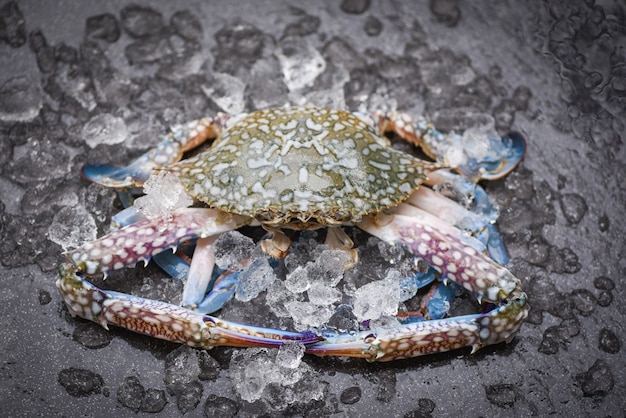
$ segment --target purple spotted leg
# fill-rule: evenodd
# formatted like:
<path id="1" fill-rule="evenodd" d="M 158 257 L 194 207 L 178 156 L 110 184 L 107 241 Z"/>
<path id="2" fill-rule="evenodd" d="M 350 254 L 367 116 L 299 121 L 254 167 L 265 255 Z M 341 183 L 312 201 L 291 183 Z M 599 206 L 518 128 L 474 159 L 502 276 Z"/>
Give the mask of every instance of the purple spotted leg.
<path id="1" fill-rule="evenodd" d="M 71 313 L 100 324 L 106 328 L 111 324 L 154 337 L 187 344 L 194 347 L 209 348 L 219 345 L 250 347 L 254 346 L 271 347 L 280 345 L 286 341 L 295 341 L 307 344 L 316 343 L 321 338 L 309 333 L 297 333 L 243 325 L 219 319 L 187 308 L 112 291 L 100 289 L 87 281 L 88 276 L 103 273 L 142 261 L 146 262 L 154 255 L 171 248 L 188 239 L 212 237 L 223 232 L 238 228 L 250 221 L 247 217 L 228 214 L 213 209 L 187 208 L 174 212 L 169 220 L 141 220 L 67 253 L 68 261 L 61 266 L 56 284 Z"/>

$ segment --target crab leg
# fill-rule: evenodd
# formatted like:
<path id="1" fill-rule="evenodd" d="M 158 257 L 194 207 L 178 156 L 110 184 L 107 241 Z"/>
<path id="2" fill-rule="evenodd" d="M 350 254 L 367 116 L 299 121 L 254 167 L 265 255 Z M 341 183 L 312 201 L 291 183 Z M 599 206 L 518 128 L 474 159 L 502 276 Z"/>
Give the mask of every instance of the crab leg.
<path id="1" fill-rule="evenodd" d="M 184 152 L 193 149 L 209 139 L 217 137 L 221 131 L 227 116 L 219 113 L 216 117 L 199 119 L 186 124 L 173 127 L 171 133 L 158 145 L 138 158 L 126 167 L 119 167 L 108 165 L 85 165 L 82 169 L 82 174 L 91 181 L 107 187 L 120 188 L 129 188 L 141 186 L 155 170 L 169 165 L 180 160 Z"/>
<path id="2" fill-rule="evenodd" d="M 182 305 L 191 308 L 196 308 L 202 301 L 211 281 L 213 270 L 215 266 L 215 249 L 214 244 L 218 236 L 215 235 L 198 239 L 190 267 L 188 277 L 184 289 L 182 299 Z"/>
<path id="3" fill-rule="evenodd" d="M 372 361 L 385 361 L 422 355 L 471 346 L 474 352 L 484 346 L 510 340 L 517 331 L 527 315 L 526 296 L 520 289 L 520 281 L 506 269 L 487 257 L 470 242 L 475 238 L 463 236 L 462 232 L 420 209 L 400 204 L 412 215 L 369 216 L 359 223 L 359 227 L 387 242 L 403 245 L 430 264 L 446 279 L 452 280 L 475 294 L 478 299 L 497 304 L 496 308 L 488 313 L 407 324 L 394 329 L 364 332 L 355 336 L 325 336 L 326 340 L 308 347 L 306 351 L 319 355 L 332 355 L 362 357 Z"/>

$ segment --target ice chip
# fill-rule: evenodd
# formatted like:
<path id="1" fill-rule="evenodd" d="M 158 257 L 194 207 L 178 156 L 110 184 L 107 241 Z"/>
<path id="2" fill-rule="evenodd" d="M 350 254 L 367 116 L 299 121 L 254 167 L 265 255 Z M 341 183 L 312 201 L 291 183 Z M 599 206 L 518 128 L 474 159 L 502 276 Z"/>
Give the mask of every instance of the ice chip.
<path id="1" fill-rule="evenodd" d="M 293 342 L 289 342 L 277 349 L 268 349 L 264 348 L 248 349 L 236 352 L 232 355 L 229 371 L 231 379 L 236 390 L 244 401 L 251 402 L 261 400 L 272 411 L 283 411 L 290 405 L 298 403 L 307 403 L 313 400 L 319 400 L 323 397 L 327 384 L 321 381 L 318 374 L 313 371 L 310 366 L 301 361 L 305 349 L 304 345 Z"/>
<path id="2" fill-rule="evenodd" d="M 144 191 L 146 195 L 136 199 L 134 205 L 143 215 L 152 220 L 159 219 L 170 220 L 172 212 L 180 208 L 184 208 L 192 205 L 193 201 L 175 175 L 166 171 L 161 171 L 151 175 L 144 185 Z"/>
<path id="3" fill-rule="evenodd" d="M 43 104 L 41 84 L 38 80 L 33 80 L 23 76 L 18 76 L 10 79 L 0 86 L 0 121 L 7 122 L 24 122 L 29 121 L 38 116 Z"/>
<path id="4" fill-rule="evenodd" d="M 307 295 L 311 303 L 319 305 L 331 305 L 340 301 L 342 297 L 342 292 L 335 288 L 324 284 L 318 281 L 312 283 L 307 292 Z"/>
<path id="5" fill-rule="evenodd" d="M 69 206 L 63 208 L 54 215 L 52 222 L 48 229 L 48 238 L 59 245 L 65 250 L 78 247 L 84 243 L 95 240 L 97 236 L 97 228 L 96 223 L 92 215 L 83 206 Z"/>
<path id="6" fill-rule="evenodd" d="M 239 275 L 238 283 L 235 294 L 235 299 L 245 302 L 252 300 L 265 290 L 276 280 L 276 276 L 267 259 L 263 257 L 253 260 Z"/>
<path id="7" fill-rule="evenodd" d="M 322 250 L 312 261 L 308 261 L 303 265 L 297 265 L 292 271 L 287 274 L 287 279 L 285 283 L 288 289 L 295 293 L 303 292 L 308 290 L 314 282 L 319 282 L 330 287 L 335 287 L 342 280 L 346 266 L 351 260 L 350 256 L 347 252 L 340 250 L 332 250 L 325 246 L 321 245 L 316 248 Z M 293 257 L 285 261 L 288 268 L 295 264 Z"/>
<path id="8" fill-rule="evenodd" d="M 128 136 L 128 129 L 123 119 L 106 113 L 93 116 L 83 127 L 81 132 L 82 136 L 89 147 L 94 148 L 99 145 L 112 145 L 124 142 Z"/>
<path id="9" fill-rule="evenodd" d="M 286 307 L 290 314 L 294 322 L 296 330 L 301 331 L 313 327 L 319 327 L 324 324 L 329 320 L 333 313 L 332 307 L 319 305 L 308 302 L 298 301 L 292 301 L 287 303 Z"/>
<path id="10" fill-rule="evenodd" d="M 373 320 L 377 319 L 384 315 L 396 315 L 398 311 L 398 305 L 401 298 L 401 294 L 399 280 L 394 278 L 387 278 L 387 279 L 369 283 L 357 289 L 354 296 L 353 305 L 353 312 L 358 321 Z"/>
<path id="11" fill-rule="evenodd" d="M 289 302 L 293 301 L 302 296 L 293 293 L 287 289 L 283 281 L 276 279 L 268 289 L 266 299 L 266 303 L 274 314 L 279 317 L 286 318 L 292 317 L 286 307 Z"/>
<path id="12" fill-rule="evenodd" d="M 307 40 L 300 38 L 287 38 L 280 42 L 279 47 L 275 53 L 280 62 L 285 82 L 290 92 L 291 91 L 299 90 L 307 86 L 312 85 L 315 80 L 326 68 L 326 62 L 320 53 Z"/>
<path id="13" fill-rule="evenodd" d="M 499 136 L 495 130 L 493 123 L 493 119 L 491 119 L 491 123 L 487 122 L 481 125 L 475 125 L 465 130 L 463 134 L 463 140 L 464 144 L 468 144 L 463 148 L 468 156 L 479 161 L 490 159 L 494 159 L 496 157 L 493 153 L 491 145 L 491 141 L 495 138 L 499 138 Z"/>
<path id="14" fill-rule="evenodd" d="M 263 348 L 250 348 L 234 354 L 231 363 L 229 370 L 231 379 L 236 390 L 243 400 L 251 403 L 261 399 L 264 390 L 268 382 L 268 377 L 272 377 L 267 373 L 271 365 L 271 360 L 267 354 L 268 350 Z"/>
<path id="15" fill-rule="evenodd" d="M 276 362 L 279 366 L 290 369 L 297 369 L 300 364 L 306 348 L 303 344 L 295 342 L 288 342 L 279 347 L 278 353 L 276 358 Z"/>
<path id="16" fill-rule="evenodd" d="M 225 73 L 214 73 L 214 82 L 207 86 L 203 86 L 202 88 L 206 96 L 210 98 L 225 112 L 231 114 L 235 114 L 243 112 L 245 108 L 245 101 L 244 92 L 247 85 L 238 78 Z"/>
<path id="17" fill-rule="evenodd" d="M 243 267 L 241 263 L 246 262 L 252 255 L 255 249 L 255 244 L 253 240 L 237 231 L 231 231 L 220 235 L 215 244 L 215 261 L 217 266 L 225 270 L 238 270 Z"/>
<path id="18" fill-rule="evenodd" d="M 301 293 L 309 289 L 311 284 L 309 275 L 307 270 L 303 266 L 299 266 L 292 272 L 287 274 L 287 277 L 285 281 L 285 285 L 290 292 L 297 293 Z"/>

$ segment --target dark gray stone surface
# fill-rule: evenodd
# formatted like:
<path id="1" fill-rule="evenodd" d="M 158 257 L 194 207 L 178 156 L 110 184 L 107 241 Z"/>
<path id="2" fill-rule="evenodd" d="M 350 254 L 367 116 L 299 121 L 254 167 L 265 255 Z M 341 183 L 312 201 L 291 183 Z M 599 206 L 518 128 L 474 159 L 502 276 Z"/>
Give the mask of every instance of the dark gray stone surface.
<path id="1" fill-rule="evenodd" d="M 626 407 L 626 362 L 624 358 L 625 208 L 626 8 L 618 1 L 527 2 L 389 1 L 343 1 L 153 2 L 140 8 L 127 1 L 41 2 L 27 0 L 0 3 L 0 407 L 1 416 L 124 416 L 135 415 L 240 416 L 268 415 L 343 416 L 622 416 Z M 524 163 L 508 178 L 486 186 L 502 210 L 499 225 L 512 257 L 509 267 L 522 280 L 533 311 L 512 344 L 490 347 L 470 356 L 469 350 L 388 364 L 306 358 L 310 379 L 324 387 L 323 400 L 287 407 L 282 393 L 250 404 L 242 400 L 230 379 L 232 349 L 195 352 L 116 329 L 110 332 L 69 316 L 54 286 L 56 265 L 62 260 L 58 234 L 102 234 L 114 209 L 115 196 L 80 179 L 79 167 L 86 162 L 124 163 L 156 143 L 169 125 L 243 105 L 246 110 L 290 102 L 326 104 L 351 108 L 393 108 L 429 116 L 441 130 L 460 128 L 482 114 L 492 115 L 501 134 L 512 128 L 527 135 L 529 147 Z M 105 113 L 114 118 L 122 143 L 87 142 L 82 133 L 90 120 Z M 199 360 L 199 373 L 182 387 L 169 381 L 174 365 Z M 296 65 L 308 65 L 312 79 L 284 78 L 280 58 Z M 158 282 L 164 275 L 152 267 L 145 272 L 137 268 L 123 278 L 141 284 L 144 275 Z M 58 229 L 81 219 L 82 230 Z"/>

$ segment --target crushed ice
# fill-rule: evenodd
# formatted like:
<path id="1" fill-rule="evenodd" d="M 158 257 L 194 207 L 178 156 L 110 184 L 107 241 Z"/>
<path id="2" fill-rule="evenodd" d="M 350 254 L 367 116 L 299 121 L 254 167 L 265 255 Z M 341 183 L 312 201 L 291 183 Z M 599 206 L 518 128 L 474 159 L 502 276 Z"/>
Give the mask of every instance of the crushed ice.
<path id="1" fill-rule="evenodd" d="M 169 222 L 172 218 L 172 212 L 178 209 L 188 207 L 193 204 L 193 200 L 188 194 L 177 177 L 173 174 L 166 171 L 160 171 L 151 175 L 144 185 L 144 190 L 145 196 L 140 197 L 135 200 L 134 205 L 143 215 L 152 220 L 161 219 Z"/>
<path id="2" fill-rule="evenodd" d="M 305 349 L 304 345 L 294 342 L 287 342 L 278 349 L 257 348 L 242 350 L 234 353 L 231 359 L 229 373 L 235 388 L 242 399 L 250 403 L 261 400 L 274 410 L 282 410 L 289 405 L 308 402 L 322 399 L 327 385 L 319 379 L 319 375 L 309 366 L 301 361 Z"/>
<path id="3" fill-rule="evenodd" d="M 245 260 L 251 258 L 256 247 L 253 240 L 237 231 L 229 231 L 219 236 L 215 243 L 215 262 L 217 266 L 224 270 L 236 271 L 244 267 L 241 263 Z"/>
<path id="4" fill-rule="evenodd" d="M 385 315 L 397 315 L 399 303 L 401 299 L 400 279 L 395 274 L 384 279 L 366 284 L 356 290 L 353 302 L 353 312 L 358 321 L 377 319 Z"/>
<path id="5" fill-rule="evenodd" d="M 211 98 L 224 112 L 231 114 L 235 114 L 243 112 L 245 108 L 245 97 L 244 95 L 246 84 L 238 78 L 225 73 L 215 73 L 213 76 L 214 80 L 208 85 L 202 86 L 203 91 L 207 97 Z"/>
<path id="6" fill-rule="evenodd" d="M 235 294 L 236 299 L 245 302 L 249 301 L 257 297 L 260 293 L 264 291 L 277 279 L 273 269 L 269 264 L 267 258 L 257 258 L 250 263 L 247 268 L 240 273 L 238 283 Z"/>

